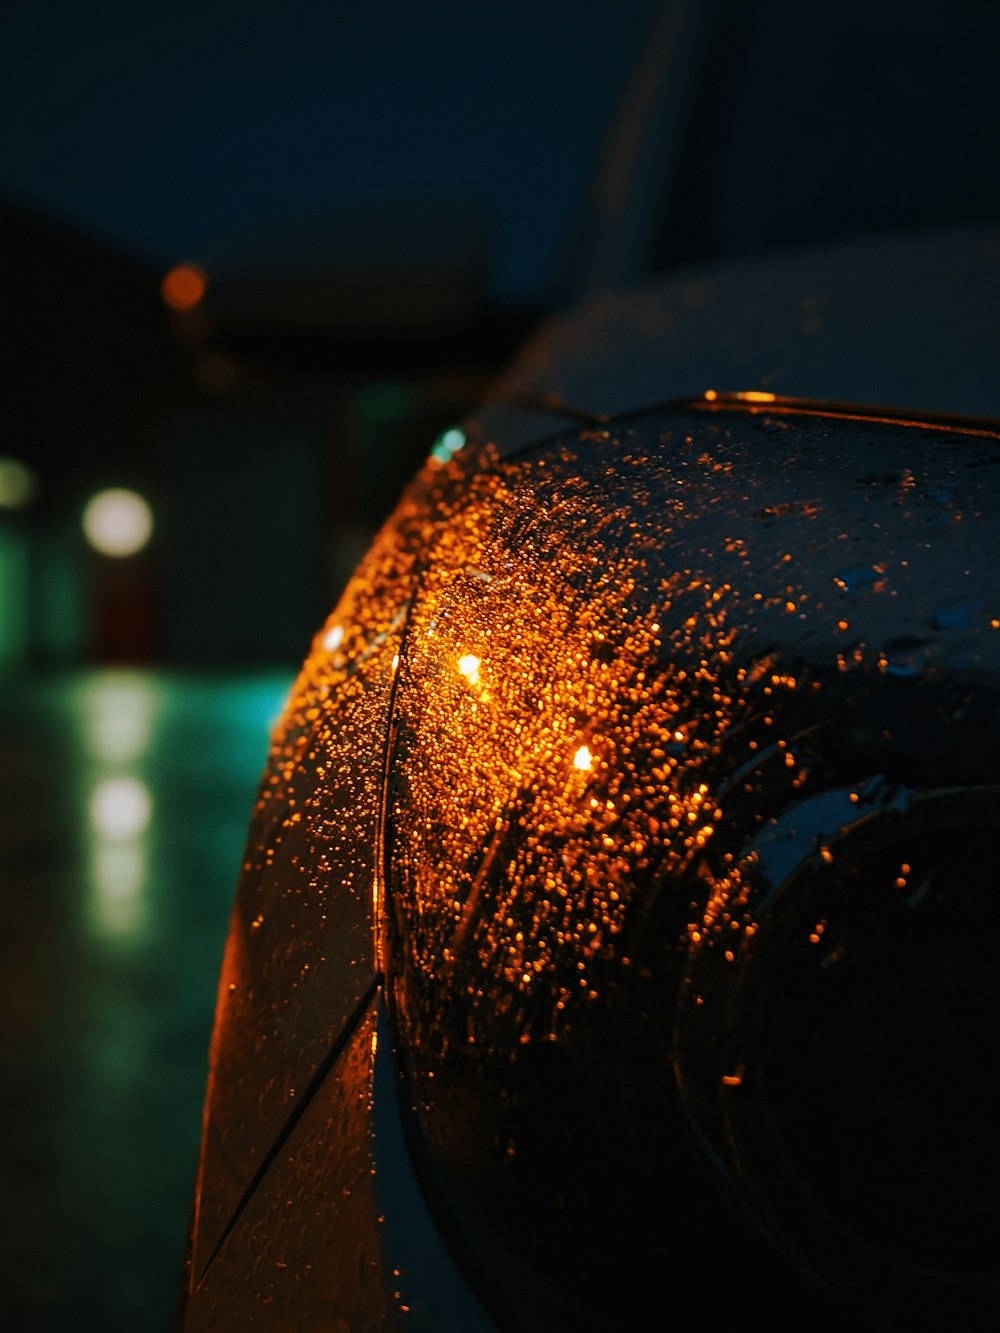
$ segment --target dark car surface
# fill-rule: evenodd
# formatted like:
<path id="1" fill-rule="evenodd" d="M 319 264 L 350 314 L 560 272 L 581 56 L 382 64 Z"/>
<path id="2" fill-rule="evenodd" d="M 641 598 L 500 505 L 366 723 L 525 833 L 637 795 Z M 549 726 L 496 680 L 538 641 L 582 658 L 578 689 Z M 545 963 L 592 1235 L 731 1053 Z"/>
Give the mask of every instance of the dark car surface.
<path id="1" fill-rule="evenodd" d="M 964 1327 L 984 1325 L 995 1296 L 996 1150 L 982 1060 L 995 1046 L 996 973 L 989 928 L 999 775 L 998 426 L 985 419 L 790 398 L 759 390 L 716 392 L 567 426 L 504 452 L 499 428 L 474 443 L 475 420 L 440 442 L 314 643 L 277 734 L 256 807 L 220 985 L 185 1328 L 243 1319 L 271 1327 L 475 1327 L 443 1272 L 462 1271 L 463 1299 L 502 1328 L 625 1327 L 653 1302 L 667 1320 L 683 1288 L 721 1284 L 743 1311 L 789 1318 L 804 1300 L 832 1327 L 937 1327 L 954 1312 Z M 934 247 L 997 288 L 997 238 L 976 233 Z M 530 410 L 510 408 L 512 436 Z M 665 286 L 660 310 L 685 293 Z"/>
<path id="2" fill-rule="evenodd" d="M 719 1327 L 736 1319 L 834 1330 L 992 1328 L 997 1301 L 996 962 L 991 925 L 1000 789 L 1000 228 L 972 220 L 832 239 L 708 262 L 589 299 L 543 326 L 477 413 L 440 438 L 314 642 L 275 734 L 252 820 L 221 973 L 181 1328 L 531 1330 Z"/>

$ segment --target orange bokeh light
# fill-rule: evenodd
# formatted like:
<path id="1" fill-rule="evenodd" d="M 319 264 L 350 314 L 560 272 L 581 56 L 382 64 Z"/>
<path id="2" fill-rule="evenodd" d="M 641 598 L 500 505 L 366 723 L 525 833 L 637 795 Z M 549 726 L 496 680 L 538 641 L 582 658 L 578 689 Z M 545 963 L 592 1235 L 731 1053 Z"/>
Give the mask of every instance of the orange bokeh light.
<path id="1" fill-rule="evenodd" d="M 170 308 L 179 311 L 188 311 L 197 306 L 204 296 L 207 286 L 207 276 L 204 269 L 196 263 L 186 262 L 175 265 L 165 276 L 161 285 L 161 294 L 164 301 Z"/>

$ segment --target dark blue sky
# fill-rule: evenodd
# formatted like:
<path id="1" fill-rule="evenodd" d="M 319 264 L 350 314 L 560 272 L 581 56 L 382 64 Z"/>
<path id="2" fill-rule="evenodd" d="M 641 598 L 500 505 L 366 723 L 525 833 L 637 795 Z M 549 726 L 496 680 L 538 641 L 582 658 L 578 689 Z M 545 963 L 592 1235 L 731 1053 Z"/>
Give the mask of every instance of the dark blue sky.
<path id="1" fill-rule="evenodd" d="M 648 28 L 654 0 L 544 0 L 317 3 L 306 0 L 182 0 L 144 5 L 131 0 L 8 0 L 0 27 L 0 192 L 166 265 L 179 258 L 222 260 L 270 232 L 308 228 L 333 235 L 338 217 L 369 206 L 402 212 L 411 206 L 472 213 L 490 225 L 496 239 L 493 281 L 496 296 L 527 300 L 546 279 L 556 248 L 579 201 L 595 148 Z"/>

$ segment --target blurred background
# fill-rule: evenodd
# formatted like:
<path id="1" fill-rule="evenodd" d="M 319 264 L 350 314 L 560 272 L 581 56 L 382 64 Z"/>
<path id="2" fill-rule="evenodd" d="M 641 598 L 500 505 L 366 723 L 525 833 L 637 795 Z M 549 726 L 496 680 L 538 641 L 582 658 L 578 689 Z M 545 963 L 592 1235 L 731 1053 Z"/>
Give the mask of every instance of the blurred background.
<path id="1" fill-rule="evenodd" d="M 7 0 L 0 16 L 0 251 L 5 389 L 0 455 L 0 1083 L 5 1129 L 0 1159 L 0 1312 L 15 1329 L 168 1329 L 193 1183 L 216 975 L 247 822 L 272 723 L 309 644 L 372 535 L 440 434 L 469 414 L 516 349 L 549 312 L 655 272 L 866 232 L 999 219 L 996 6 L 965 0 L 941 7 L 859 0 L 574 0 L 340 4 L 305 0 L 181 0 L 143 5 L 117 0 Z"/>
<path id="2" fill-rule="evenodd" d="M 7 667 L 154 662 L 180 664 L 295 662 L 401 488 L 440 432 L 465 413 L 556 292 L 562 253 L 589 186 L 596 150 L 648 28 L 652 4 L 583 3 L 570 24 L 561 3 L 429 4 L 418 17 L 410 6 L 216 1 L 146 6 L 42 0 L 4 8 L 1 245 L 8 388 L 0 498 L 3 507 L 1 660 Z M 86 503 L 107 488 L 132 490 L 147 505 L 153 528 L 145 545 L 128 555 L 81 525 Z M 144 520 L 121 495 L 102 519 L 110 531 Z"/>
<path id="3" fill-rule="evenodd" d="M 172 0 L 172 4 L 11 0 L 0 15 L 0 214 L 4 397 L 0 445 L 0 1090 L 0 1319 L 12 1329 L 166 1330 L 170 1325 L 190 1208 L 217 972 L 247 823 L 272 724 L 305 652 L 364 548 L 439 435 L 468 412 L 532 325 L 566 290 L 566 250 L 591 186 L 595 159 L 655 16 L 654 4 L 524 2 L 343 5 L 295 0 Z"/>

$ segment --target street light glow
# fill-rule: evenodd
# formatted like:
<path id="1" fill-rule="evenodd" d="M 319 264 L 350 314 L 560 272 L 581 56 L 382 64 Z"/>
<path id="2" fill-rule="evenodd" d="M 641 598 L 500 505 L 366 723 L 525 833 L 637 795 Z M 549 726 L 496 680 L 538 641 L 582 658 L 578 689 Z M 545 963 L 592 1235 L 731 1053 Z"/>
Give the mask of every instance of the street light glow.
<path id="1" fill-rule="evenodd" d="M 136 492 L 121 488 L 113 488 L 95 494 L 84 509 L 83 528 L 88 541 L 100 553 L 114 557 L 124 557 L 137 553 L 147 544 L 153 529 L 152 511 L 147 501 Z"/>
<path id="2" fill-rule="evenodd" d="M 191 262 L 183 262 L 174 266 L 164 277 L 161 286 L 161 294 L 164 301 L 171 309 L 182 312 L 190 311 L 201 302 L 207 288 L 207 276 L 205 270 L 198 264 Z"/>

